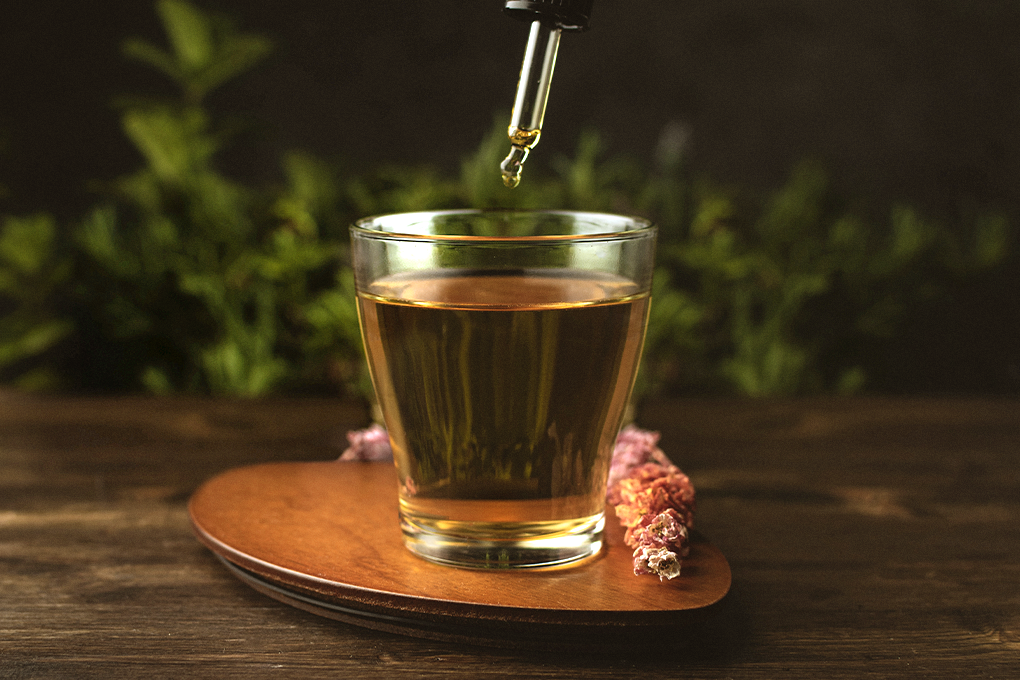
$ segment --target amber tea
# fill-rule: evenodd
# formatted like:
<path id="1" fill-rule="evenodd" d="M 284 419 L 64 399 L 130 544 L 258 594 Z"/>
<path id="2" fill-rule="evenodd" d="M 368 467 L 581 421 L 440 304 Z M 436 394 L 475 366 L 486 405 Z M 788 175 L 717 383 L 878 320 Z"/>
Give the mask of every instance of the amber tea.
<path id="1" fill-rule="evenodd" d="M 639 362 L 649 302 L 648 285 L 613 272 L 560 266 L 519 268 L 417 266 L 358 284 L 358 303 L 364 341 L 377 397 L 389 431 L 398 474 L 401 523 L 408 548 L 433 561 L 468 566 L 493 567 L 542 566 L 572 561 L 599 551 L 608 465 Z"/>

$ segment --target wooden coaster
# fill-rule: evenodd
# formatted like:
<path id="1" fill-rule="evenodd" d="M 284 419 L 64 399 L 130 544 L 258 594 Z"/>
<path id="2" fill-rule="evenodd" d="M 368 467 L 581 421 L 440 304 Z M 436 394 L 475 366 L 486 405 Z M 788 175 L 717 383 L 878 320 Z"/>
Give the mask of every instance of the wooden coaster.
<path id="1" fill-rule="evenodd" d="M 512 647 L 590 646 L 608 641 L 624 643 L 699 625 L 708 611 L 727 594 L 731 581 L 730 567 L 719 550 L 697 535 L 679 577 L 665 583 L 652 576 L 633 575 L 630 550 L 623 542 L 623 531 L 612 512 L 607 519 L 606 544 L 599 556 L 566 567 L 531 570 L 471 570 L 440 566 L 417 557 L 403 546 L 397 515 L 397 479 L 391 463 L 313 462 L 266 464 L 230 470 L 206 482 L 191 498 L 188 509 L 197 537 L 226 563 L 233 573 L 260 592 L 310 612 L 370 628 L 435 639 Z"/>

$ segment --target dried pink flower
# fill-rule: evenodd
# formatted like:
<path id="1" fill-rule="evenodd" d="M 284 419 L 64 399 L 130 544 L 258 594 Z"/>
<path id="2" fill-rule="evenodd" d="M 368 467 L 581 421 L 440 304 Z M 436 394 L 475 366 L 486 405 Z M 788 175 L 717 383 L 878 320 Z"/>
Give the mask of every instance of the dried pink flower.
<path id="1" fill-rule="evenodd" d="M 341 461 L 377 461 L 392 460 L 393 455 L 387 431 L 380 424 L 375 424 L 365 429 L 350 431 L 346 435 L 349 445 L 338 459 Z"/>
<path id="2" fill-rule="evenodd" d="M 633 560 L 635 574 L 656 574 L 663 580 L 675 578 L 681 571 L 682 559 L 689 554 L 689 529 L 693 527 L 695 495 L 690 479 L 657 448 L 659 434 L 630 426 L 620 433 L 614 453 L 606 499 L 614 507 L 620 523 L 627 528 L 624 541 L 634 549 Z"/>
<path id="3" fill-rule="evenodd" d="M 692 528 L 695 505 L 695 495 L 694 488 L 688 477 L 678 468 L 672 465 L 664 466 L 654 463 L 647 463 L 634 469 L 629 477 L 620 481 L 615 494 L 619 500 L 615 508 L 619 520 L 624 526 L 632 527 L 638 524 L 645 515 L 657 515 L 668 509 L 673 509 L 678 513 L 687 528 Z"/>
<path id="4" fill-rule="evenodd" d="M 675 553 L 666 548 L 653 548 L 639 547 L 634 554 L 634 574 L 639 575 L 650 574 L 659 575 L 660 581 L 674 578 L 681 573 L 681 561 Z"/>
<path id="5" fill-rule="evenodd" d="M 646 515 L 637 526 L 628 528 L 625 539 L 628 545 L 634 548 L 634 574 L 654 574 L 660 576 L 660 581 L 674 578 L 681 573 L 682 559 L 689 554 L 689 533 L 680 516 L 674 509 L 670 508 L 657 515 Z"/>
<path id="6" fill-rule="evenodd" d="M 663 547 L 674 549 L 682 556 L 686 556 L 689 551 L 688 540 L 689 532 L 680 515 L 674 509 L 670 508 L 654 516 L 650 514 L 643 517 L 637 525 L 629 527 L 625 535 L 625 542 L 631 547 L 636 548 L 641 545 L 658 548 Z"/>
<path id="7" fill-rule="evenodd" d="M 616 505 L 620 501 L 616 495 L 616 489 L 619 482 L 630 475 L 634 468 L 649 462 L 654 462 L 664 465 L 671 464 L 668 457 L 656 446 L 660 437 L 659 433 L 641 429 L 633 425 L 629 425 L 621 430 L 617 438 L 613 454 L 607 485 L 607 501 L 612 505 Z"/>

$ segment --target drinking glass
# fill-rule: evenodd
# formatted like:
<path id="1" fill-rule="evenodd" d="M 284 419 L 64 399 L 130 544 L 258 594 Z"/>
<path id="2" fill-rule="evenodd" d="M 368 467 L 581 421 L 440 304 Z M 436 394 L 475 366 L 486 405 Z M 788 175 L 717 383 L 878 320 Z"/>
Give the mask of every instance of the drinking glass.
<path id="1" fill-rule="evenodd" d="M 418 555 L 438 563 L 475 568 L 517 568 L 561 565 L 596 554 L 602 546 L 606 484 L 612 453 L 638 367 L 647 321 L 656 229 L 641 218 L 589 212 L 464 210 L 394 214 L 363 219 L 351 227 L 353 262 L 362 335 L 377 399 L 391 440 L 398 477 L 399 512 L 405 545 Z"/>

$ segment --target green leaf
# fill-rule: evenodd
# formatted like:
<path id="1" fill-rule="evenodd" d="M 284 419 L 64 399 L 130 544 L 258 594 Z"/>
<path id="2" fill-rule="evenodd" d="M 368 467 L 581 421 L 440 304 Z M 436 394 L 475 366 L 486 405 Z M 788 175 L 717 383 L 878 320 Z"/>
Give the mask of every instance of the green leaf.
<path id="1" fill-rule="evenodd" d="M 155 106 L 146 108 L 136 108 L 126 111 L 121 118 L 125 132 L 146 159 L 153 172 L 163 181 L 179 185 L 185 183 L 192 173 L 202 170 L 218 148 L 218 143 L 206 133 L 208 124 L 205 112 L 195 106 L 176 111 L 168 106 Z"/>
<path id="2" fill-rule="evenodd" d="M 195 104 L 211 91 L 265 58 L 272 50 L 271 40 L 259 35 L 238 33 L 227 19 L 204 11 L 184 0 L 160 0 L 156 5 L 171 48 L 170 53 L 139 38 L 130 38 L 123 43 L 122 52 L 126 57 L 155 68 L 178 83 L 187 101 Z"/>
<path id="3" fill-rule="evenodd" d="M 173 393 L 174 387 L 172 382 L 164 371 L 154 366 L 147 366 L 144 370 L 141 376 L 140 381 L 145 389 L 152 394 L 161 395 L 167 395 Z"/>
<path id="4" fill-rule="evenodd" d="M 19 375 L 12 381 L 12 385 L 16 388 L 20 390 L 32 392 L 38 392 L 55 389 L 61 385 L 61 377 L 52 367 L 45 366 L 31 369 L 30 369 Z"/>
<path id="5" fill-rule="evenodd" d="M 891 268 L 900 267 L 913 258 L 929 243 L 933 234 L 933 229 L 921 219 L 916 210 L 905 205 L 896 205 L 892 210 L 891 218 L 892 238 L 884 263 Z"/>
<path id="6" fill-rule="evenodd" d="M 1010 226 L 1008 218 L 1000 213 L 981 214 L 975 221 L 973 226 L 974 236 L 974 243 L 972 251 L 972 258 L 976 267 L 982 269 L 986 269 L 998 264 L 1006 258 L 1008 252 L 1010 240 Z"/>
<path id="7" fill-rule="evenodd" d="M 44 213 L 26 217 L 5 217 L 0 225 L 0 269 L 10 268 L 22 275 L 29 275 L 39 273 L 52 256 L 56 226 L 55 221 L 52 216 Z"/>
<path id="8" fill-rule="evenodd" d="M 867 382 L 867 377 L 863 369 L 858 366 L 844 370 L 840 375 L 835 387 L 835 391 L 839 394 L 856 394 L 862 391 Z"/>
<path id="9" fill-rule="evenodd" d="M 129 38 L 122 44 L 122 53 L 129 58 L 152 67 L 183 85 L 187 82 L 186 74 L 182 71 L 180 65 L 174 57 L 165 51 L 143 40 L 136 38 Z"/>
<path id="10" fill-rule="evenodd" d="M 202 96 L 234 77 L 248 70 L 267 56 L 272 50 L 272 42 L 260 36 L 250 35 L 240 35 L 226 39 L 215 54 L 215 58 L 211 60 L 199 71 L 194 74 L 192 84 L 198 96 Z"/>
<path id="11" fill-rule="evenodd" d="M 41 321 L 29 318 L 16 319 L 9 315 L 1 319 L 4 321 L 3 332 L 0 336 L 0 367 L 12 364 L 23 359 L 35 356 L 45 351 L 67 336 L 73 328 L 71 321 L 61 319 Z"/>
<path id="12" fill-rule="evenodd" d="M 184 0 L 159 0 L 157 8 L 172 46 L 177 63 L 182 73 L 195 72 L 208 66 L 213 54 L 213 39 L 211 23 L 207 15 L 203 12 Z"/>

